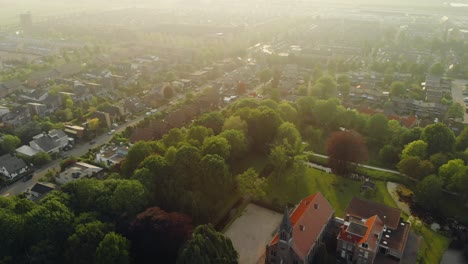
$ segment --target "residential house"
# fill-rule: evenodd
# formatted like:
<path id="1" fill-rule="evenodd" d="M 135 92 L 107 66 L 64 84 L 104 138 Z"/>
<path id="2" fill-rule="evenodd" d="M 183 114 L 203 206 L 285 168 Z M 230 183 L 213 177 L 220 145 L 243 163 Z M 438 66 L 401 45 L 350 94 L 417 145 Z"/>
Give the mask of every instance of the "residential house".
<path id="1" fill-rule="evenodd" d="M 87 177 L 87 178 L 91 177 L 95 177 L 99 175 L 103 170 L 102 168 L 86 163 L 82 162 L 77 162 L 68 167 L 56 177 L 55 182 L 61 185 L 80 179 Z"/>
<path id="2" fill-rule="evenodd" d="M 120 146 L 122 147 L 114 146 L 108 146 L 110 147 L 105 147 L 100 150 L 96 155 L 95 160 L 98 163 L 103 163 L 106 167 L 110 167 L 117 164 L 121 163 L 124 160 L 128 153 L 128 146 Z"/>
<path id="3" fill-rule="evenodd" d="M 277 233 L 266 249 L 265 263 L 282 263 L 287 264 L 304 263 L 312 263 L 318 248 L 333 226 L 335 211 L 325 197 L 319 192 L 302 200 L 290 214 L 286 209 L 284 216 Z"/>
<path id="4" fill-rule="evenodd" d="M 6 154 L 0 157 L 0 176 L 2 176 L 8 180 L 12 180 L 18 177 L 20 177 L 32 173 L 32 169 L 21 159 L 13 155 L 9 154 Z"/>
<path id="5" fill-rule="evenodd" d="M 28 89 L 30 90 L 26 90 L 20 95 L 20 99 L 24 101 L 31 102 L 37 102 L 39 103 L 45 101 L 49 95 L 47 91 L 43 90 L 33 89 Z"/>
<path id="6" fill-rule="evenodd" d="M 60 147 L 62 148 L 68 145 L 74 141 L 72 138 L 68 137 L 68 136 L 65 132 L 61 130 L 53 129 L 54 130 L 50 130 L 48 134 L 51 138 L 60 143 Z"/>
<path id="7" fill-rule="evenodd" d="M 31 74 L 27 77 L 26 82 L 27 86 L 30 87 L 35 88 L 48 83 L 50 81 L 52 81 L 59 77 L 59 76 L 58 72 L 53 69 L 51 70 L 46 70 L 35 72 Z"/>
<path id="8" fill-rule="evenodd" d="M 108 105 L 104 107 L 101 110 L 109 115 L 110 118 L 112 123 L 115 123 L 121 121 L 122 119 L 126 114 L 125 108 L 123 106 L 115 105 Z"/>
<path id="9" fill-rule="evenodd" d="M 104 112 L 100 111 L 96 111 L 90 115 L 90 117 L 91 119 L 96 118 L 98 118 L 100 122 L 101 123 L 99 123 L 101 127 L 105 127 L 110 128 L 112 124 L 111 119 L 109 113 Z"/>
<path id="10" fill-rule="evenodd" d="M 64 125 L 64 132 L 69 136 L 73 138 L 80 139 L 84 137 L 85 133 L 85 128 L 83 127 L 71 125 Z"/>
<path id="11" fill-rule="evenodd" d="M 74 139 L 69 138 L 67 134 L 63 131 L 54 129 L 48 132 L 50 133 L 42 133 L 37 135 L 33 137 L 33 140 L 29 143 L 30 149 L 24 146 L 17 149 L 19 152 L 29 156 L 28 153 L 35 155 L 34 151 L 35 152 L 44 152 L 49 154 L 54 153 L 59 153 L 60 149 L 70 144 Z M 31 149 L 36 150 L 32 151 Z"/>
<path id="12" fill-rule="evenodd" d="M 439 103 L 445 94 L 447 94 L 451 95 L 451 81 L 443 78 L 439 76 L 429 75 L 426 78 L 425 82 L 423 83 L 425 91 L 426 91 L 426 101 L 432 102 Z"/>
<path id="13" fill-rule="evenodd" d="M 410 228 L 410 224 L 401 220 L 401 210 L 377 203 L 354 197 L 345 211 L 346 218 L 342 221 L 341 231 L 338 235 L 337 251 L 337 255 L 348 263 L 369 264 L 376 263 L 380 263 L 390 256 L 394 259 L 400 259 L 403 255 Z"/>
<path id="14" fill-rule="evenodd" d="M 21 82 L 17 79 L 13 79 L 2 83 L 0 83 L 0 98 L 5 97 L 17 91 L 21 91 L 21 90 L 25 89 L 25 88 Z"/>
<path id="15" fill-rule="evenodd" d="M 25 124 L 30 121 L 31 121 L 31 116 L 28 110 L 20 108 L 17 108 L 6 114 L 2 117 L 2 123 L 7 126 L 17 127 Z"/>
<path id="16" fill-rule="evenodd" d="M 29 112 L 31 116 L 35 116 L 36 115 L 41 117 L 45 117 L 47 113 L 47 108 L 44 104 L 36 103 L 27 103 L 27 105 Z"/>
<path id="17" fill-rule="evenodd" d="M 445 119 L 448 110 L 448 106 L 440 103 L 434 102 L 425 102 L 411 99 L 407 98 L 392 98 L 391 101 L 392 104 L 391 107 L 394 112 L 400 115 L 415 115 L 419 117 L 432 118 L 436 117 L 441 119 Z"/>
<path id="18" fill-rule="evenodd" d="M 29 199 L 34 201 L 38 201 L 48 193 L 56 189 L 55 185 L 48 183 L 44 183 L 38 182 L 33 186 L 29 192 L 30 196 L 29 195 Z"/>

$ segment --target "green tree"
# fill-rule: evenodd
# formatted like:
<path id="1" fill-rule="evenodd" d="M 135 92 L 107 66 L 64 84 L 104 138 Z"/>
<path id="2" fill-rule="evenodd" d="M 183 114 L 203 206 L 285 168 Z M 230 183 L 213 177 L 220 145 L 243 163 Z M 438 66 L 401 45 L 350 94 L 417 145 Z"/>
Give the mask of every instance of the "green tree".
<path id="1" fill-rule="evenodd" d="M 288 155 L 293 156 L 302 152 L 302 140 L 301 136 L 299 132 L 294 124 L 287 122 L 283 122 L 278 129 L 275 139 L 275 145 L 283 145 L 286 149 Z"/>
<path id="2" fill-rule="evenodd" d="M 423 130 L 421 138 L 428 144 L 428 154 L 431 155 L 440 152 L 447 152 L 449 153 L 453 151 L 455 144 L 455 137 L 453 132 L 444 124 L 440 123 L 436 123 L 428 126 Z"/>
<path id="3" fill-rule="evenodd" d="M 130 177 L 133 173 L 134 171 L 145 158 L 153 153 L 153 149 L 152 148 L 148 142 L 138 141 L 140 142 L 135 143 L 129 150 L 125 160 L 123 163 L 122 168 L 122 174 L 127 177 Z"/>
<path id="4" fill-rule="evenodd" d="M 51 156 L 47 153 L 43 152 L 40 152 L 38 153 L 32 157 L 32 163 L 37 166 L 41 166 L 46 164 L 52 160 Z"/>
<path id="5" fill-rule="evenodd" d="M 28 234 L 29 242 L 34 243 L 39 241 L 46 237 L 55 243 L 62 244 L 72 232 L 72 228 L 73 214 L 66 206 L 57 201 L 50 200 L 41 205 L 36 207 L 26 214 L 25 221 L 26 233 Z"/>
<path id="6" fill-rule="evenodd" d="M 207 154 L 201 159 L 200 166 L 201 167 L 200 180 L 196 181 L 197 189 L 198 191 L 207 193 L 212 197 L 210 198 L 219 199 L 225 197 L 233 183 L 233 179 L 230 174 L 229 169 L 224 159 L 218 155 L 214 154 Z"/>
<path id="7" fill-rule="evenodd" d="M 273 141 L 277 131 L 278 127 L 281 125 L 282 121 L 278 113 L 270 108 L 263 107 L 252 111 L 249 117 L 248 122 L 248 134 L 252 140 L 252 145 L 255 151 L 260 152 L 264 152 L 268 149 L 268 145 Z"/>
<path id="8" fill-rule="evenodd" d="M 99 221 L 95 221 L 88 223 L 84 224 L 80 224 L 76 226 L 75 231 L 67 240 L 67 246 L 65 254 L 66 262 L 71 263 L 79 264 L 94 263 L 95 257 L 95 252 L 97 247 L 100 242 L 105 236 L 106 228 L 105 224 Z"/>
<path id="9" fill-rule="evenodd" d="M 214 136 L 205 139 L 202 146 L 202 152 L 204 155 L 211 154 L 216 154 L 226 160 L 230 157 L 231 146 L 226 138 L 225 138 L 221 136 Z"/>
<path id="10" fill-rule="evenodd" d="M 246 121 L 245 121 L 238 116 L 231 116 L 225 120 L 222 130 L 238 130 L 244 132 L 242 133 L 247 133 L 247 125 Z"/>
<path id="11" fill-rule="evenodd" d="M 432 65 L 429 71 L 430 73 L 430 74 L 438 76 L 444 75 L 443 74 L 445 71 L 444 66 L 440 63 L 436 63 Z"/>
<path id="12" fill-rule="evenodd" d="M 445 186 L 449 185 L 452 181 L 452 176 L 460 172 L 465 166 L 465 164 L 463 160 L 459 159 L 449 160 L 445 165 L 440 166 L 439 171 L 439 176 L 443 181 Z"/>
<path id="13" fill-rule="evenodd" d="M 218 111 L 214 111 L 205 114 L 201 116 L 198 120 L 195 121 L 195 125 L 200 125 L 209 128 L 211 128 L 215 134 L 215 135 L 219 134 L 222 130 L 225 120 L 224 116 Z"/>
<path id="14" fill-rule="evenodd" d="M 115 213 L 120 214 L 126 213 L 131 215 L 135 214 L 140 211 L 145 207 L 147 199 L 145 189 L 141 183 L 135 180 L 126 180 L 120 182 L 115 189 L 110 198 L 109 204 L 112 209 Z"/>
<path id="15" fill-rule="evenodd" d="M 421 158 L 419 159 L 423 159 L 427 157 L 427 150 L 428 144 L 422 140 L 418 140 L 410 143 L 405 146 L 403 150 L 401 155 L 401 159 L 404 159 L 410 156 L 415 156 Z"/>
<path id="16" fill-rule="evenodd" d="M 395 82 L 393 82 L 390 87 L 390 95 L 393 97 L 404 97 L 406 93 L 405 83 L 398 81 Z"/>
<path id="17" fill-rule="evenodd" d="M 175 147 L 180 143 L 185 140 L 186 136 L 185 131 L 179 128 L 172 128 L 168 133 L 163 136 L 162 140 L 164 143 L 164 144 L 166 147 L 175 146 Z"/>
<path id="18" fill-rule="evenodd" d="M 264 69 L 257 73 L 257 76 L 263 84 L 264 87 L 266 83 L 267 82 L 272 78 L 273 74 L 272 70 L 270 69 Z"/>
<path id="19" fill-rule="evenodd" d="M 321 76 L 317 81 L 314 86 L 313 86 L 311 91 L 312 95 L 318 97 L 322 99 L 327 99 L 336 96 L 337 88 L 336 82 L 335 81 L 332 77 L 328 76 Z"/>
<path id="20" fill-rule="evenodd" d="M 225 130 L 218 136 L 220 136 L 226 139 L 231 147 L 230 149 L 230 153 L 229 157 L 232 159 L 239 159 L 243 157 L 247 152 L 248 148 L 248 144 L 245 135 L 242 131 L 238 130 Z"/>
<path id="21" fill-rule="evenodd" d="M 194 142 L 196 147 L 197 146 L 201 146 L 206 138 L 213 136 L 213 132 L 211 129 L 201 126 L 197 126 L 195 125 L 190 127 L 187 134 L 187 141 L 190 143 Z"/>
<path id="22" fill-rule="evenodd" d="M 388 137 L 389 133 L 388 120 L 383 114 L 377 114 L 370 117 L 367 123 L 367 132 L 369 136 L 373 141 L 376 145 L 381 145 L 385 142 Z"/>
<path id="23" fill-rule="evenodd" d="M 9 153 L 14 152 L 17 147 L 21 144 L 21 141 L 19 137 L 12 135 L 7 135 L 9 134 L 2 136 L 0 143 L 0 147 L 2 151 L 2 153 Z"/>
<path id="24" fill-rule="evenodd" d="M 388 165 L 395 165 L 399 160 L 399 149 L 396 147 L 392 145 L 388 145 L 387 143 L 379 152 L 379 159 L 383 162 Z"/>
<path id="25" fill-rule="evenodd" d="M 213 264 L 217 263 L 234 264 L 238 264 L 238 254 L 235 250 L 230 239 L 225 237 L 222 233 L 216 232 L 211 225 L 203 225 L 197 227 L 194 231 L 191 238 L 187 243 L 181 252 L 177 260 L 177 264 Z"/>
<path id="26" fill-rule="evenodd" d="M 283 145 L 279 145 L 272 148 L 269 156 L 269 161 L 272 166 L 273 166 L 275 175 L 278 180 L 282 177 L 287 168 L 289 157 L 287 154 L 287 150 L 286 149 Z"/>
<path id="27" fill-rule="evenodd" d="M 105 236 L 99 244 L 96 250 L 96 264 L 130 264 L 130 253 L 129 255 L 130 248 L 129 241 L 125 238 L 118 234 L 112 232 L 105 235 Z"/>
<path id="28" fill-rule="evenodd" d="M 440 200 L 442 196 L 442 190 L 443 182 L 440 178 L 435 175 L 430 175 L 418 183 L 416 187 L 415 194 L 416 202 L 424 207 L 428 209 L 434 209 L 438 208 Z"/>
<path id="29" fill-rule="evenodd" d="M 238 187 L 240 191 L 248 200 L 253 199 L 258 199 L 263 197 L 267 194 L 265 193 L 266 183 L 266 178 L 260 178 L 257 172 L 252 168 L 251 168 L 241 174 L 237 175 L 236 179 L 237 181 Z"/>
<path id="30" fill-rule="evenodd" d="M 284 121 L 287 121 L 292 123 L 296 123 L 297 122 L 298 114 L 297 110 L 288 102 L 281 102 L 278 106 L 278 110 L 281 117 Z"/>
<path id="31" fill-rule="evenodd" d="M 468 127 L 465 127 L 461 133 L 457 136 L 456 141 L 456 149 L 460 151 L 465 151 L 468 147 Z"/>
<path id="32" fill-rule="evenodd" d="M 464 115 L 464 109 L 462 105 L 458 103 L 452 103 L 449 108 L 447 113 L 449 118 L 455 118 L 455 119 L 459 118 L 463 119 Z"/>

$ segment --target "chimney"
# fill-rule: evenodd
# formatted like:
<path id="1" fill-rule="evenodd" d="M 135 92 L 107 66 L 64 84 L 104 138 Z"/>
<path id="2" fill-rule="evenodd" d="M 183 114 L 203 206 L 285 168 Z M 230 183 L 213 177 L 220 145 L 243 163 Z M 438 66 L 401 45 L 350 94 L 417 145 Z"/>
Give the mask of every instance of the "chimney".
<path id="1" fill-rule="evenodd" d="M 300 229 L 301 231 L 305 231 L 305 226 L 304 225 L 300 225 Z"/>
<path id="2" fill-rule="evenodd" d="M 317 203 L 315 203 L 314 206 L 315 209 L 319 209 L 319 204 Z"/>

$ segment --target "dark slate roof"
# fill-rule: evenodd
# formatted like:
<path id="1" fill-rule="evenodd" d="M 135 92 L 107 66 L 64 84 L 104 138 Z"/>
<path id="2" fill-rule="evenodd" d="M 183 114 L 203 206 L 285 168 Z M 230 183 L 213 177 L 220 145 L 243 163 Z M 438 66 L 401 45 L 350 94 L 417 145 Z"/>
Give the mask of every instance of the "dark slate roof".
<path id="1" fill-rule="evenodd" d="M 352 222 L 351 222 L 347 230 L 347 232 L 349 232 L 362 237 L 366 234 L 368 227 L 364 225 L 358 223 Z"/>
<path id="2" fill-rule="evenodd" d="M 28 166 L 26 164 L 23 160 L 9 154 L 6 154 L 0 157 L 0 167 L 5 167 L 5 168 L 9 173 L 13 173 L 21 169 Z"/>
<path id="3" fill-rule="evenodd" d="M 48 152 L 59 147 L 60 147 L 60 143 L 55 141 L 55 140 L 48 136 L 43 136 L 39 138 L 34 140 L 34 141 L 44 152 Z"/>
<path id="4" fill-rule="evenodd" d="M 61 130 L 54 129 L 50 131 L 49 130 L 49 134 L 52 138 L 56 137 L 56 139 L 60 139 L 66 137 L 68 137 L 66 133 L 65 132 Z"/>
<path id="5" fill-rule="evenodd" d="M 35 192 L 41 194 L 45 194 L 54 190 L 54 188 L 43 184 L 41 183 L 37 183 L 32 187 L 31 192 Z"/>
<path id="6" fill-rule="evenodd" d="M 387 226 L 392 229 L 397 229 L 400 219 L 401 214 L 401 210 L 396 208 L 391 207 L 378 203 L 366 200 L 361 199 L 354 196 L 353 198 L 345 211 L 345 214 L 362 219 L 367 219 L 377 214 Z"/>

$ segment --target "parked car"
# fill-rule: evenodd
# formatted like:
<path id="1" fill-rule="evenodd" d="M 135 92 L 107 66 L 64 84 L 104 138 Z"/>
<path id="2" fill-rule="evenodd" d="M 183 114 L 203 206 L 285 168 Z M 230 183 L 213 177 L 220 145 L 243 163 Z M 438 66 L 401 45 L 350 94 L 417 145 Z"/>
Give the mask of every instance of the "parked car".
<path id="1" fill-rule="evenodd" d="M 32 179 L 33 178 L 33 174 L 30 174 L 26 176 L 22 179 L 24 183 L 25 182 L 26 182 Z"/>
<path id="2" fill-rule="evenodd" d="M 93 140 L 92 142 L 91 140 L 89 144 L 92 145 L 96 143 L 97 142 Z"/>
<path id="3" fill-rule="evenodd" d="M 109 131 L 108 134 L 109 135 L 111 135 L 115 133 L 116 131 L 117 130 L 113 129 Z"/>

